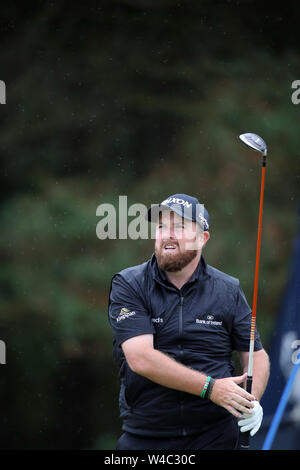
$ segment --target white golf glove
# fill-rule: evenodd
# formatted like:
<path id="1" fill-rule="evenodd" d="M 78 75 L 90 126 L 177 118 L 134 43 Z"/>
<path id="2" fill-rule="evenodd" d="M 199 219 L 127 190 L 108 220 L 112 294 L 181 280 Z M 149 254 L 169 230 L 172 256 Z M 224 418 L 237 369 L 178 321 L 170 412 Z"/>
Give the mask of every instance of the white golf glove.
<path id="1" fill-rule="evenodd" d="M 260 428 L 263 416 L 263 409 L 261 406 L 258 401 L 254 401 L 254 407 L 250 410 L 252 410 L 252 414 L 243 413 L 243 417 L 238 422 L 239 427 L 240 425 L 240 431 L 243 432 L 250 431 L 250 436 L 254 436 L 259 429 Z"/>

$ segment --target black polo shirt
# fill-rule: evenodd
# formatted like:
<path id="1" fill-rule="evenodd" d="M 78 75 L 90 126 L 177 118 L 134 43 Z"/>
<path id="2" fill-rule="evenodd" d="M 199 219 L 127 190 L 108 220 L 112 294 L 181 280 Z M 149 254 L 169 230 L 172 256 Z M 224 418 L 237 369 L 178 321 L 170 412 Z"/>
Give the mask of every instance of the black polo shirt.
<path id="1" fill-rule="evenodd" d="M 251 310 L 242 291 L 238 280 L 208 265 L 202 257 L 190 280 L 180 289 L 173 285 L 158 266 L 154 254 L 149 261 L 140 265 L 128 268 L 115 275 L 112 280 L 109 301 L 109 320 L 114 334 L 114 356 L 120 369 L 121 387 L 119 401 L 123 429 L 136 434 L 154 436 L 176 436 L 193 434 L 220 424 L 233 416 L 223 408 L 206 399 L 187 393 L 161 386 L 135 373 L 129 368 L 121 347 L 122 342 L 132 337 L 144 334 L 154 334 L 154 347 L 179 362 L 185 365 L 215 378 L 221 378 L 234 375 L 234 364 L 231 359 L 232 351 L 249 351 Z M 255 351 L 263 348 L 256 330 Z"/>

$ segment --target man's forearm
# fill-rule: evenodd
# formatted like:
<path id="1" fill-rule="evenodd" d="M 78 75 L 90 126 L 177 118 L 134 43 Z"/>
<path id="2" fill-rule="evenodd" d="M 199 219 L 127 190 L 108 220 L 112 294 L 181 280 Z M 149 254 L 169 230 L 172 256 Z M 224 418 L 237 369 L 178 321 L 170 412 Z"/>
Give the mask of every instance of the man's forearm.
<path id="1" fill-rule="evenodd" d="M 150 380 L 166 387 L 182 391 L 200 396 L 204 386 L 205 382 L 207 376 L 176 361 L 168 355 L 157 350 L 153 349 L 150 356 L 149 354 L 146 359 L 141 358 L 140 363 L 139 361 L 133 369 L 136 373 L 144 376 Z"/>
<path id="2" fill-rule="evenodd" d="M 134 372 L 147 378 L 152 381 L 165 387 L 189 393 L 197 396 L 201 396 L 208 375 L 192 369 L 178 362 L 162 352 L 153 348 L 153 339 L 152 335 L 142 335 L 130 338 L 122 343 L 122 348 L 129 366 Z M 251 402 L 255 399 L 254 395 L 248 393 L 239 386 L 246 378 L 246 374 L 241 376 L 216 379 L 210 394 L 210 398 L 215 404 L 224 408 L 238 418 L 242 417 L 242 413 L 249 413 L 249 408 L 254 406 Z"/>
<path id="3" fill-rule="evenodd" d="M 266 388 L 268 382 L 270 371 L 270 367 L 269 358 L 266 352 L 262 348 L 262 350 L 254 352 L 253 359 L 253 372 L 252 393 L 258 401 L 260 401 Z M 249 353 L 243 353 L 242 358 L 244 365 L 244 372 L 247 372 L 248 366 L 248 361 Z"/>
<path id="4" fill-rule="evenodd" d="M 269 360 L 270 359 L 266 358 L 261 361 L 254 361 L 253 366 L 253 375 L 252 392 L 258 401 L 260 401 L 266 388 L 268 381 L 270 372 L 269 361 Z"/>

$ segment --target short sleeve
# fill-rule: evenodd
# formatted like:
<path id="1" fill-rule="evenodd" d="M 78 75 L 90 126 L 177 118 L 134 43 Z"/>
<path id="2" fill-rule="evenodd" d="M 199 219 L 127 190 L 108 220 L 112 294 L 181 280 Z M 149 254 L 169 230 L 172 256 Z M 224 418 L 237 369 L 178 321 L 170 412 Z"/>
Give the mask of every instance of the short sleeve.
<path id="1" fill-rule="evenodd" d="M 232 335 L 233 349 L 239 351 L 248 351 L 249 349 L 250 336 L 251 322 L 251 313 L 252 311 L 239 284 L 237 295 L 235 316 L 233 322 Z M 255 336 L 254 349 L 255 351 L 263 349 L 257 329 L 255 329 Z"/>
<path id="2" fill-rule="evenodd" d="M 132 337 L 145 334 L 154 334 L 155 330 L 151 320 L 151 318 L 140 296 L 136 293 L 134 289 L 121 275 L 117 274 L 112 278 L 109 300 L 109 320 L 117 345 L 119 346 L 126 340 Z"/>

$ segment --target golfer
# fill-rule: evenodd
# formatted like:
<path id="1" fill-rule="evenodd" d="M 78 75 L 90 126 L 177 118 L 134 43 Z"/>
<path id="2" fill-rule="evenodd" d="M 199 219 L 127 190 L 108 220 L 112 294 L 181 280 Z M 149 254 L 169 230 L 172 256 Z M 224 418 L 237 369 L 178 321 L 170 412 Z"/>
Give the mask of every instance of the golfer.
<path id="1" fill-rule="evenodd" d="M 208 265 L 201 252 L 210 237 L 208 212 L 196 198 L 183 194 L 175 194 L 157 205 L 152 205 L 147 214 L 148 221 L 156 223 L 155 251 L 150 260 L 140 265 L 125 269 L 114 276 L 112 280 L 109 301 L 109 318 L 114 337 L 114 356 L 119 368 L 121 385 L 119 403 L 124 432 L 119 439 L 116 448 L 120 450 L 178 450 L 233 449 L 237 448 L 240 429 L 254 435 L 260 427 L 263 413 L 259 402 L 266 387 L 269 375 L 269 360 L 256 330 L 253 364 L 253 376 L 252 395 L 243 388 L 247 374 L 251 311 L 238 280 Z M 233 350 L 238 352 L 244 373 L 240 376 L 235 376 L 232 355 Z"/>

